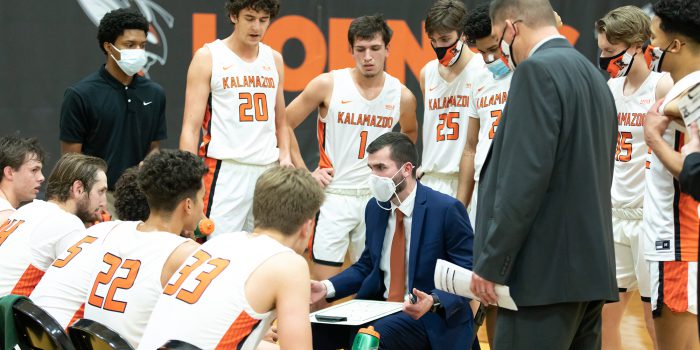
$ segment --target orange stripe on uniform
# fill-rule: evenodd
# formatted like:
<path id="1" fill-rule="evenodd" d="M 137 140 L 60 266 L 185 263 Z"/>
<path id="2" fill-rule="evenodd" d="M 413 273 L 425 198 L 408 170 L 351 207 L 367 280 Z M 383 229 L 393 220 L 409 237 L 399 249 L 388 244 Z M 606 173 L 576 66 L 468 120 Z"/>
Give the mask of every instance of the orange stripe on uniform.
<path id="1" fill-rule="evenodd" d="M 700 230 L 700 219 L 698 216 L 698 207 L 699 203 L 693 199 L 690 195 L 683 193 L 680 194 L 678 213 L 680 236 L 677 244 L 680 251 L 680 259 L 685 262 L 692 261 L 698 261 L 698 243 L 697 234 Z"/>
<path id="2" fill-rule="evenodd" d="M 66 328 L 72 326 L 74 323 L 83 318 L 84 314 L 84 312 L 85 304 L 83 303 L 79 309 L 78 309 L 69 322 Z"/>
<path id="3" fill-rule="evenodd" d="M 211 121 L 212 117 L 211 102 L 211 93 L 208 98 L 208 103 L 205 109 L 205 115 L 202 122 L 203 140 L 200 146 L 198 154 L 201 157 L 206 157 L 208 149 L 208 146 L 211 140 Z"/>
<path id="4" fill-rule="evenodd" d="M 13 289 L 10 294 L 20 295 L 28 297 L 46 272 L 42 271 L 30 264 L 25 271 Z"/>
<path id="5" fill-rule="evenodd" d="M 253 328 L 261 321 L 253 318 L 243 311 L 239 315 L 226 332 L 217 345 L 216 349 L 234 349 L 249 335 L 250 335 L 253 329 Z"/>
<path id="6" fill-rule="evenodd" d="M 686 312 L 688 308 L 688 271 L 689 263 L 680 261 L 666 261 L 660 263 L 663 264 L 663 289 L 664 303 L 668 308 L 674 312 Z"/>
<path id="7" fill-rule="evenodd" d="M 206 173 L 203 178 L 205 189 L 204 202 L 204 216 L 209 217 L 210 215 L 212 203 L 219 171 L 221 164 L 221 160 L 205 157 L 204 162 L 208 169 L 207 173 Z"/>
<path id="8" fill-rule="evenodd" d="M 325 132 L 326 124 L 320 120 L 318 120 L 318 128 L 317 126 L 318 131 L 319 153 L 320 158 L 319 159 L 319 168 L 333 168 L 332 164 L 325 150 Z"/>

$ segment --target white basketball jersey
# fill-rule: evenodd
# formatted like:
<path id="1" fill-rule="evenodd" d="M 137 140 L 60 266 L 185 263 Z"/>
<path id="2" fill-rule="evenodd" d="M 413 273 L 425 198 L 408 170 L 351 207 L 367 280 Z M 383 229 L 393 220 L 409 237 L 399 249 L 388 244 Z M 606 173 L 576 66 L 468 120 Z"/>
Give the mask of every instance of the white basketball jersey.
<path id="1" fill-rule="evenodd" d="M 506 102 L 513 73 L 510 73 L 499 79 L 494 79 L 493 75 L 485 66 L 479 70 L 478 79 L 474 79 L 474 84 L 470 100 L 470 107 L 468 113 L 469 117 L 479 119 L 480 126 L 474 162 L 474 180 L 478 182 L 481 170 L 494 137 Z"/>
<path id="2" fill-rule="evenodd" d="M 680 184 L 664 166 L 654 153 L 648 155 L 643 217 L 645 232 L 644 239 L 645 259 L 653 261 L 698 261 L 698 233 L 700 229 L 700 221 L 698 217 L 698 202 L 694 201 L 690 195 L 681 192 Z M 700 82 L 700 72 L 695 72 L 678 81 L 667 95 L 660 109 L 663 111 L 667 103 L 673 100 L 690 87 Z M 685 142 L 683 133 L 669 128 L 664 135 L 664 139 L 674 150 L 679 151 Z"/>
<path id="3" fill-rule="evenodd" d="M 11 203 L 4 198 L 0 197 L 0 212 L 7 210 L 15 210 L 15 209 L 11 204 Z"/>
<path id="4" fill-rule="evenodd" d="M 385 80 L 383 88 L 379 95 L 370 101 L 364 98 L 360 93 L 351 75 L 351 68 L 332 71 L 333 83 L 333 90 L 326 117 L 319 115 L 318 120 L 318 135 L 320 159 L 319 168 L 334 168 L 334 176 L 328 187 L 343 189 L 368 188 L 368 178 L 370 174 L 366 158 L 366 149 L 369 144 L 381 135 L 391 131 L 394 126 L 399 122 L 402 84 L 395 78 L 384 72 Z"/>
<path id="5" fill-rule="evenodd" d="M 659 81 L 665 74 L 652 71 L 635 93 L 625 97 L 623 91 L 626 77 L 609 79 L 608 84 L 614 97 L 617 111 L 618 125 L 617 144 L 615 156 L 615 163 L 613 180 L 611 192 L 612 208 L 633 209 L 642 208 L 644 199 L 645 179 L 645 165 L 647 160 L 648 150 L 644 137 L 644 124 L 647 111 L 656 101 L 656 88 Z"/>
<path id="6" fill-rule="evenodd" d="M 29 295 L 55 259 L 84 235 L 85 227 L 78 217 L 65 211 L 53 203 L 39 200 L 35 200 L 14 211 L 6 222 L 0 225 L 0 281 L 0 297 L 9 294 Z"/>
<path id="7" fill-rule="evenodd" d="M 425 68 L 424 97 L 422 169 L 425 173 L 432 172 L 447 174 L 456 174 L 459 170 L 459 165 L 466 140 L 468 121 L 468 113 L 473 76 L 484 64 L 483 58 L 479 55 L 474 55 L 456 78 L 451 82 L 445 81 L 438 72 L 439 61 L 435 60 L 428 63 Z"/>
<path id="8" fill-rule="evenodd" d="M 139 222 L 108 221 L 92 226 L 85 232 L 85 236 L 76 242 L 56 259 L 46 272 L 30 296 L 32 301 L 46 311 L 65 329 L 83 316 L 85 303 L 91 287 L 91 276 L 99 261 L 99 253 L 104 237 L 113 229 L 119 225 L 125 225 L 134 229 Z"/>
<path id="9" fill-rule="evenodd" d="M 170 339 L 175 339 L 185 341 L 202 349 L 235 349 L 250 350 L 255 349 L 269 328 L 276 315 L 274 310 L 262 314 L 254 311 L 248 302 L 245 293 L 245 284 L 252 273 L 263 263 L 276 254 L 293 251 L 266 235 L 253 236 L 245 231 L 218 236 L 202 245 L 172 277 L 159 299 L 143 337 L 139 349 L 155 349 Z M 198 318 L 192 315 L 203 315 Z"/>
<path id="10" fill-rule="evenodd" d="M 98 322 L 117 332 L 134 347 L 138 345 L 156 302 L 163 289 L 161 285 L 161 274 L 166 261 L 176 248 L 188 239 L 166 232 L 143 232 L 136 230 L 136 226 L 124 225 L 117 227 L 106 236 L 98 254 L 98 261 L 93 269 L 90 281 L 90 289 L 85 307 L 84 317 Z"/>
<path id="11" fill-rule="evenodd" d="M 246 62 L 229 49 L 223 41 L 218 40 L 204 45 L 211 51 L 212 61 L 211 92 L 203 123 L 203 141 L 199 152 L 201 156 L 225 160 L 232 160 L 242 163 L 257 165 L 268 165 L 279 159 L 279 150 L 277 146 L 275 119 L 275 109 L 279 78 L 271 48 L 265 44 L 259 43 L 258 56 L 254 62 Z"/>

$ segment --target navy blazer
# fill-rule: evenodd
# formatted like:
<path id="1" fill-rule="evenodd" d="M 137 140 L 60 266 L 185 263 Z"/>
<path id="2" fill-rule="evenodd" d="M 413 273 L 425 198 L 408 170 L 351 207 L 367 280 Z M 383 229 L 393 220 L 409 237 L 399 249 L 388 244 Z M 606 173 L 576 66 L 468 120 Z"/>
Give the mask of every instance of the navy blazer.
<path id="1" fill-rule="evenodd" d="M 434 313 L 428 312 L 419 321 L 424 324 L 432 349 L 468 349 L 472 333 L 472 314 L 468 303 L 468 299 L 435 289 L 434 274 L 437 259 L 442 259 L 471 270 L 472 266 L 472 255 L 473 233 L 466 210 L 460 202 L 453 198 L 417 183 L 416 193 L 412 219 L 410 243 L 408 281 L 409 290 L 416 288 L 424 292 L 437 294 L 445 312 Z M 385 300 L 383 296 L 385 290 L 383 273 L 380 269 L 380 260 L 390 212 L 379 207 L 376 201 L 373 197 L 367 205 L 365 212 L 366 232 L 365 248 L 359 260 L 347 269 L 330 279 L 336 291 L 334 299 L 342 298 L 356 293 L 357 299 Z M 387 202 L 381 205 L 388 208 L 391 204 Z"/>

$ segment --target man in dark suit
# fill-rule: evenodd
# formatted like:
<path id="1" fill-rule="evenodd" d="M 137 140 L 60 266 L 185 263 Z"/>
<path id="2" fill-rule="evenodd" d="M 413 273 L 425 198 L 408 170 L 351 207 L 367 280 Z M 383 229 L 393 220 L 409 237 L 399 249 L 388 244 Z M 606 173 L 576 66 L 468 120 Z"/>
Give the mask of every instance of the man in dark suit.
<path id="1" fill-rule="evenodd" d="M 406 135 L 393 132 L 382 135 L 367 147 L 368 163 L 372 173 L 369 183 L 374 197 L 370 200 L 365 211 L 366 229 L 366 241 L 365 248 L 358 262 L 343 272 L 325 281 L 312 282 L 312 303 L 324 298 L 336 299 L 355 294 L 357 299 L 383 300 L 404 302 L 404 311 L 375 321 L 374 326 L 381 336 L 380 349 L 467 349 L 472 337 L 472 314 L 467 299 L 435 289 L 434 282 L 434 272 L 437 259 L 443 259 L 468 269 L 472 267 L 472 246 L 473 234 L 464 206 L 454 198 L 433 190 L 416 182 L 415 171 L 418 161 L 418 155 L 414 145 Z M 417 298 L 415 304 L 407 300 L 410 292 Z"/>
<path id="2" fill-rule="evenodd" d="M 495 304 L 494 283 L 509 285 L 519 311 L 499 310 L 495 339 L 495 349 L 600 349 L 601 308 L 606 300 L 618 300 L 612 234 L 610 192 L 617 132 L 617 121 L 614 100 L 606 83 L 597 69 L 558 33 L 552 8 L 547 0 L 493 0 L 490 11 L 493 32 L 501 36 L 501 47 L 515 71 L 501 121 L 481 173 L 474 249 L 475 259 L 472 290 L 484 303 Z"/>

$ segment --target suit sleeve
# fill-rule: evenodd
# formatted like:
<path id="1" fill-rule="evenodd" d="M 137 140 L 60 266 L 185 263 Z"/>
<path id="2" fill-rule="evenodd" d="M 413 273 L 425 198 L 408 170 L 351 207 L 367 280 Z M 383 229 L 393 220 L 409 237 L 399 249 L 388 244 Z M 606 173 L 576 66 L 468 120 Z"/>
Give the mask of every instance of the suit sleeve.
<path id="1" fill-rule="evenodd" d="M 691 153 L 685 159 L 682 170 L 679 176 L 682 191 L 692 196 L 695 201 L 700 201 L 700 153 Z"/>
<path id="2" fill-rule="evenodd" d="M 474 271 L 483 278 L 496 283 L 505 284 L 512 270 L 514 262 L 527 237 L 539 208 L 547 191 L 554 166 L 560 132 L 562 115 L 561 98 L 554 84 L 554 80 L 542 62 L 529 60 L 520 65 L 513 79 L 504 116 L 505 127 L 499 129 L 496 138 L 502 138 L 500 153 L 492 155 L 499 158 L 498 169 L 499 178 L 494 195 L 493 217 L 485 223 L 484 243 L 478 259 L 475 263 Z"/>
<path id="3" fill-rule="evenodd" d="M 460 202 L 454 201 L 445 214 L 445 224 L 444 229 L 447 260 L 461 267 L 471 270 L 472 264 L 473 231 L 465 208 Z M 464 312 L 464 305 L 468 299 L 454 294 L 442 291 L 434 288 L 432 292 L 436 294 L 445 310 L 446 318 L 448 319 L 457 312 Z"/>

